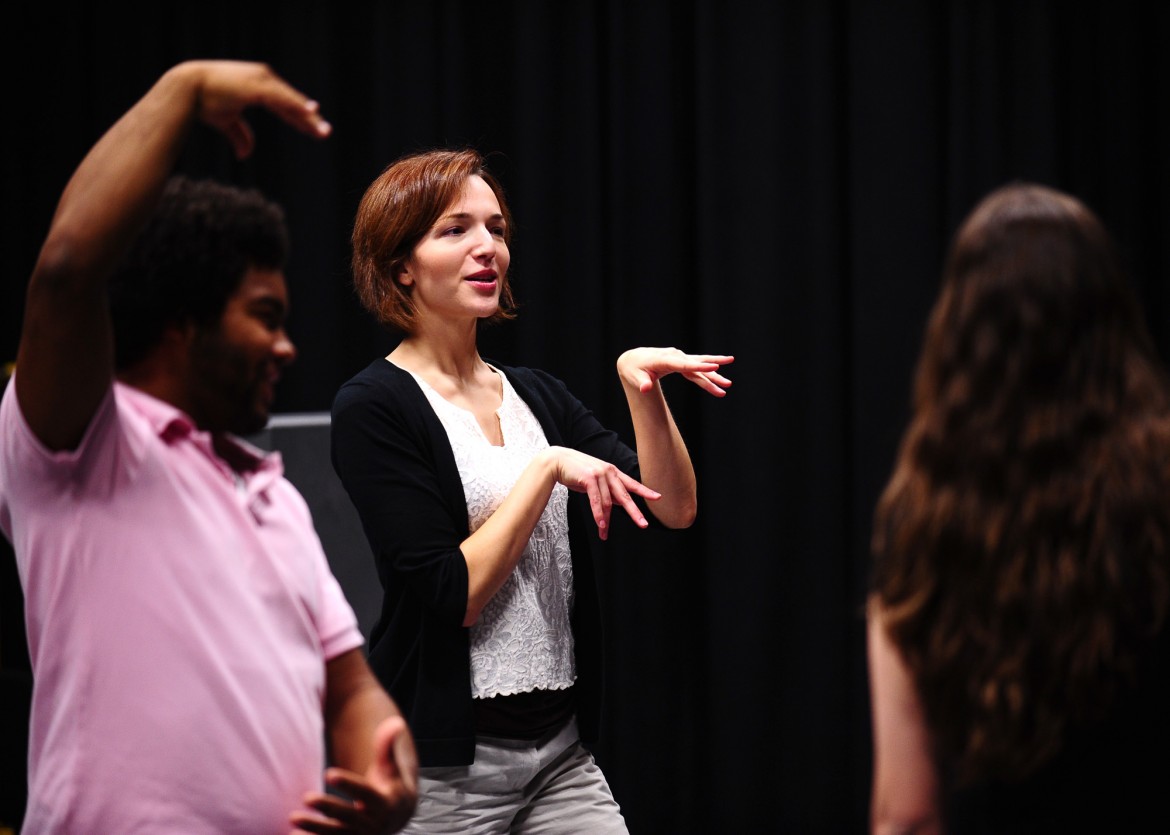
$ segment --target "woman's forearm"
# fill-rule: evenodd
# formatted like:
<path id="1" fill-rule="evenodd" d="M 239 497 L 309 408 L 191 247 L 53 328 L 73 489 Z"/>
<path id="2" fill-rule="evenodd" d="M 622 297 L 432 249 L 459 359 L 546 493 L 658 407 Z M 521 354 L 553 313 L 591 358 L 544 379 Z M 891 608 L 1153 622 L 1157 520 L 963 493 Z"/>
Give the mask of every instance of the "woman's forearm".
<path id="1" fill-rule="evenodd" d="M 648 391 L 643 391 L 634 385 L 623 381 L 623 386 L 629 405 L 634 431 L 642 483 L 661 494 L 662 498 L 650 504 L 650 511 L 666 526 L 672 528 L 685 528 L 693 523 L 697 510 L 697 487 L 694 469 L 687 449 L 663 395 L 660 384 L 657 380 Z"/>
<path id="2" fill-rule="evenodd" d="M 468 585 L 467 606 L 464 625 L 469 626 L 475 623 L 487 602 L 499 591 L 519 560 L 550 498 L 556 482 L 554 460 L 547 450 L 536 455 L 523 472 L 508 495 L 491 516 L 460 545 L 468 570 Z"/>

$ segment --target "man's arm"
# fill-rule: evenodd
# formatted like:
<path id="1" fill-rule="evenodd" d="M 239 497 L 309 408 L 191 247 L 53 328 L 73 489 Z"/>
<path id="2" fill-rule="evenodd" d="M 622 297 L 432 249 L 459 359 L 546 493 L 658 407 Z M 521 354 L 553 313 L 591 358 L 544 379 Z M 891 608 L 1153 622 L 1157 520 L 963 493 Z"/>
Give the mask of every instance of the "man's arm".
<path id="1" fill-rule="evenodd" d="M 113 341 L 106 300 L 106 281 L 150 214 L 193 124 L 198 120 L 222 132 L 242 159 L 251 153 L 254 141 L 243 112 L 252 105 L 266 108 L 292 126 L 312 136 L 325 137 L 331 128 L 318 114 L 316 105 L 261 64 L 221 61 L 193 61 L 172 68 L 97 142 L 78 167 L 62 194 L 29 282 L 15 379 L 16 391 L 24 417 L 40 440 L 51 449 L 75 448 L 113 379 Z"/>
<path id="2" fill-rule="evenodd" d="M 332 762 L 337 766 L 326 770 L 326 781 L 330 788 L 343 792 L 345 797 L 316 792 L 305 795 L 305 805 L 317 812 L 295 811 L 289 820 L 302 831 L 336 834 L 339 823 L 345 832 L 366 833 L 389 833 L 398 831 L 408 822 L 417 804 L 418 763 L 412 737 L 397 707 L 374 676 L 360 649 L 354 649 L 328 661 L 324 714 Z"/>

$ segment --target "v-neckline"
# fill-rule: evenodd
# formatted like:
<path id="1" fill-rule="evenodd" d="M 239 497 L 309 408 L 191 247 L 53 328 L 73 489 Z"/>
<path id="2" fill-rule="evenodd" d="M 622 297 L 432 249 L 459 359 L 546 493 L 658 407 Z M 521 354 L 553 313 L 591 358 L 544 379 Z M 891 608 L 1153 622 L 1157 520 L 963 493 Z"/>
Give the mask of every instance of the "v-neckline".
<path id="1" fill-rule="evenodd" d="M 387 358 L 392 364 L 412 375 L 418 384 L 458 412 L 465 415 L 478 430 L 480 435 L 489 446 L 498 449 L 506 448 L 507 440 L 503 432 L 502 419 L 500 414 L 508 398 L 508 387 L 503 372 L 487 363 L 488 367 L 497 376 L 500 384 L 500 404 L 492 413 L 496 419 L 496 427 L 499 433 L 500 444 L 494 443 L 484 428 L 475 412 L 457 404 L 445 397 L 421 375 L 414 371 L 402 367 Z"/>

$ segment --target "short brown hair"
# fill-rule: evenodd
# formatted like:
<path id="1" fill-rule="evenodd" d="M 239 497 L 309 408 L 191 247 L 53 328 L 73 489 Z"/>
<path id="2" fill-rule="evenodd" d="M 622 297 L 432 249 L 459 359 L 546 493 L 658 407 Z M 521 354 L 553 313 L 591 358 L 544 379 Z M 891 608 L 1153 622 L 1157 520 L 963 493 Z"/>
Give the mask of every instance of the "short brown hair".
<path id="1" fill-rule="evenodd" d="M 352 238 L 352 266 L 354 285 L 362 305 L 382 324 L 407 334 L 414 331 L 416 313 L 409 290 L 396 280 L 419 242 L 447 208 L 457 199 L 469 177 L 480 176 L 496 195 L 505 223 L 504 240 L 510 244 L 512 232 L 512 218 L 500 184 L 485 168 L 483 157 L 473 149 L 458 150 L 436 150 L 408 155 L 389 165 L 366 190 L 357 211 Z M 514 318 L 513 300 L 506 274 L 501 276 L 500 306 L 488 321 Z"/>

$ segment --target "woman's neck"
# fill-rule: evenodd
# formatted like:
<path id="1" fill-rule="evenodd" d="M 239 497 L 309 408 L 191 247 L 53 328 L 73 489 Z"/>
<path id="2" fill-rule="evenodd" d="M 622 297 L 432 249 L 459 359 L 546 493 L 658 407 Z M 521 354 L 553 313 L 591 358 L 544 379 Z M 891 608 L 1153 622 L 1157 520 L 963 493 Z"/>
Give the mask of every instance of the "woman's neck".
<path id="1" fill-rule="evenodd" d="M 501 445 L 498 420 L 495 411 L 500 407 L 503 397 L 502 379 L 480 358 L 474 339 L 462 340 L 439 340 L 416 332 L 402 341 L 387 357 L 389 361 L 417 375 L 442 397 L 455 405 L 474 413 L 486 435 L 495 445 Z"/>
<path id="2" fill-rule="evenodd" d="M 387 358 L 399 366 L 423 376 L 438 375 L 457 381 L 472 380 L 486 366 L 477 351 L 475 322 L 471 322 L 471 328 L 422 328 L 403 339 Z"/>

